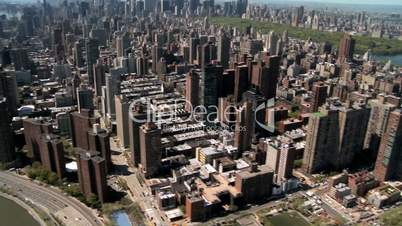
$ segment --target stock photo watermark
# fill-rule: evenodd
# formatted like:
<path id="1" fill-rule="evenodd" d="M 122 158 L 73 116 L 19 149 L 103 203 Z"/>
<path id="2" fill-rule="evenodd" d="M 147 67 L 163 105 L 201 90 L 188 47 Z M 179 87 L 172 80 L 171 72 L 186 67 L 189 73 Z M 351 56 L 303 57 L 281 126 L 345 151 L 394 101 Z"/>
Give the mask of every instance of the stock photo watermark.
<path id="1" fill-rule="evenodd" d="M 267 108 L 271 108 L 275 106 L 275 100 L 271 99 L 256 106 L 254 106 L 250 109 L 245 109 L 247 108 L 245 104 L 236 105 L 234 104 L 229 104 L 223 107 L 212 105 L 207 106 L 203 105 L 195 105 L 183 98 L 177 99 L 168 104 L 160 104 L 147 99 L 134 100 L 130 105 L 129 110 L 129 116 L 132 121 L 141 124 L 148 122 L 153 122 L 163 129 L 171 126 L 163 123 L 166 122 L 176 122 L 183 121 L 206 124 L 207 129 L 219 129 L 218 127 L 213 125 L 221 121 L 228 125 L 228 129 L 231 130 L 245 131 L 247 127 L 239 125 L 244 120 L 246 120 L 242 113 L 245 111 L 251 111 L 251 115 L 253 122 L 261 128 L 272 133 L 275 131 L 274 114 L 270 114 L 269 117 L 268 123 L 256 116 L 258 116 L 262 111 L 264 114 Z M 185 113 L 182 112 L 185 108 Z"/>

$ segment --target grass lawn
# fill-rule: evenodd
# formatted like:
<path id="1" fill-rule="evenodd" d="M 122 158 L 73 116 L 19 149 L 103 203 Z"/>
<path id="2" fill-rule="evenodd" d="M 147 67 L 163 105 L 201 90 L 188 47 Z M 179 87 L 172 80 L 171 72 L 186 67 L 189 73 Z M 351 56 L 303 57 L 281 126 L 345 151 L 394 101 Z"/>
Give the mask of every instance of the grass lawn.
<path id="1" fill-rule="evenodd" d="M 291 211 L 293 212 L 288 212 L 279 214 L 275 216 L 265 218 L 263 222 L 264 226 L 310 226 L 312 225 L 308 222 L 297 212 Z"/>
<path id="2" fill-rule="evenodd" d="M 398 207 L 387 211 L 381 216 L 380 217 L 380 221 L 384 224 L 382 225 L 393 226 L 402 226 L 402 207 Z"/>

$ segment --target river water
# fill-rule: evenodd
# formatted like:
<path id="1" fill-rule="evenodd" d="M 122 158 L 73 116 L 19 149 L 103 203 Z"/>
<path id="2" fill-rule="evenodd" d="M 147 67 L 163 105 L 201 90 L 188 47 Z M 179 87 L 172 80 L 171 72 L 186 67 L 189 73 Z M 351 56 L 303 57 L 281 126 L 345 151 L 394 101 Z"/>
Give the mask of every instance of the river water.
<path id="1" fill-rule="evenodd" d="M 0 225 L 11 226 L 39 226 L 39 223 L 28 213 L 29 212 L 13 201 L 8 199 L 1 196 L 0 197 Z"/>
<path id="2" fill-rule="evenodd" d="M 375 59 L 381 61 L 386 61 L 391 60 L 392 63 L 396 65 L 402 66 L 402 54 L 398 54 L 400 55 L 392 55 L 388 56 L 386 55 L 382 55 L 374 56 Z"/>
<path id="3" fill-rule="evenodd" d="M 132 226 L 132 225 L 128 216 L 126 212 L 124 211 L 118 211 L 112 214 L 113 221 L 114 220 L 116 225 L 119 226 Z"/>

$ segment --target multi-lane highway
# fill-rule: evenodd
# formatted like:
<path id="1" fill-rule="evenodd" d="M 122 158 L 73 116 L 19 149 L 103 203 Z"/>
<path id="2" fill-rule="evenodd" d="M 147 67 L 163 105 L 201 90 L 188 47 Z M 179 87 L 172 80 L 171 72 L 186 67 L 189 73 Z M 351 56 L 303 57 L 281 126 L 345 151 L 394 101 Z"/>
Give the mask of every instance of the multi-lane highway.
<path id="1" fill-rule="evenodd" d="M 57 189 L 56 188 L 41 186 L 30 180 L 21 177 L 12 173 L 4 172 L 0 172 L 0 187 L 5 187 L 9 189 L 22 200 L 29 201 L 35 205 L 43 209 L 50 214 L 58 217 L 62 222 L 79 226 L 93 226 L 104 225 L 104 223 L 99 219 L 94 211 L 75 199 L 67 196 Z"/>

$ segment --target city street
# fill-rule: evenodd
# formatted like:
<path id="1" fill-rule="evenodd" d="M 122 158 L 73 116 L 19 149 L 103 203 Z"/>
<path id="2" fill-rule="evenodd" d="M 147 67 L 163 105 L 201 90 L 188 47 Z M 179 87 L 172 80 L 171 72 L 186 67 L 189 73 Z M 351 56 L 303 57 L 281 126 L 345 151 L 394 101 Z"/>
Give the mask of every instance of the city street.
<path id="1" fill-rule="evenodd" d="M 249 214 L 254 214 L 252 215 L 257 216 L 257 213 L 262 210 L 270 208 L 274 208 L 281 204 L 283 204 L 286 199 L 288 199 L 288 197 L 284 198 L 281 198 L 276 200 L 272 200 L 264 204 L 260 205 L 255 205 L 247 209 L 235 212 L 223 217 L 218 217 L 207 222 L 212 225 L 218 223 L 232 220 Z M 297 192 L 296 192 L 291 195 L 291 199 L 294 199 L 298 197 L 302 197 L 303 191 L 299 191 Z M 199 224 L 195 224 L 193 225 L 197 225 Z"/>
<path id="2" fill-rule="evenodd" d="M 116 152 L 121 154 L 116 155 L 112 155 L 112 160 L 116 168 L 115 174 L 120 178 L 124 179 L 127 183 L 130 190 L 129 194 L 131 199 L 139 204 L 144 214 L 148 221 L 158 226 L 169 225 L 168 220 L 164 218 L 164 214 L 159 210 L 150 190 L 138 180 L 136 169 L 130 168 L 125 156 L 117 146 L 115 141 L 111 138 L 111 149 Z M 119 169 L 119 166 L 129 166 L 127 167 L 120 167 L 123 169 Z"/>
<path id="3" fill-rule="evenodd" d="M 40 207 L 50 215 L 57 216 L 61 221 L 67 225 L 87 226 L 91 225 L 95 226 L 104 224 L 96 215 L 95 211 L 87 207 L 83 204 L 73 198 L 65 196 L 62 192 L 57 189 L 51 187 L 47 187 L 39 185 L 34 182 L 11 173 L 0 172 L 0 186 L 5 187 L 9 189 L 22 200 L 29 202 L 36 206 Z"/>

